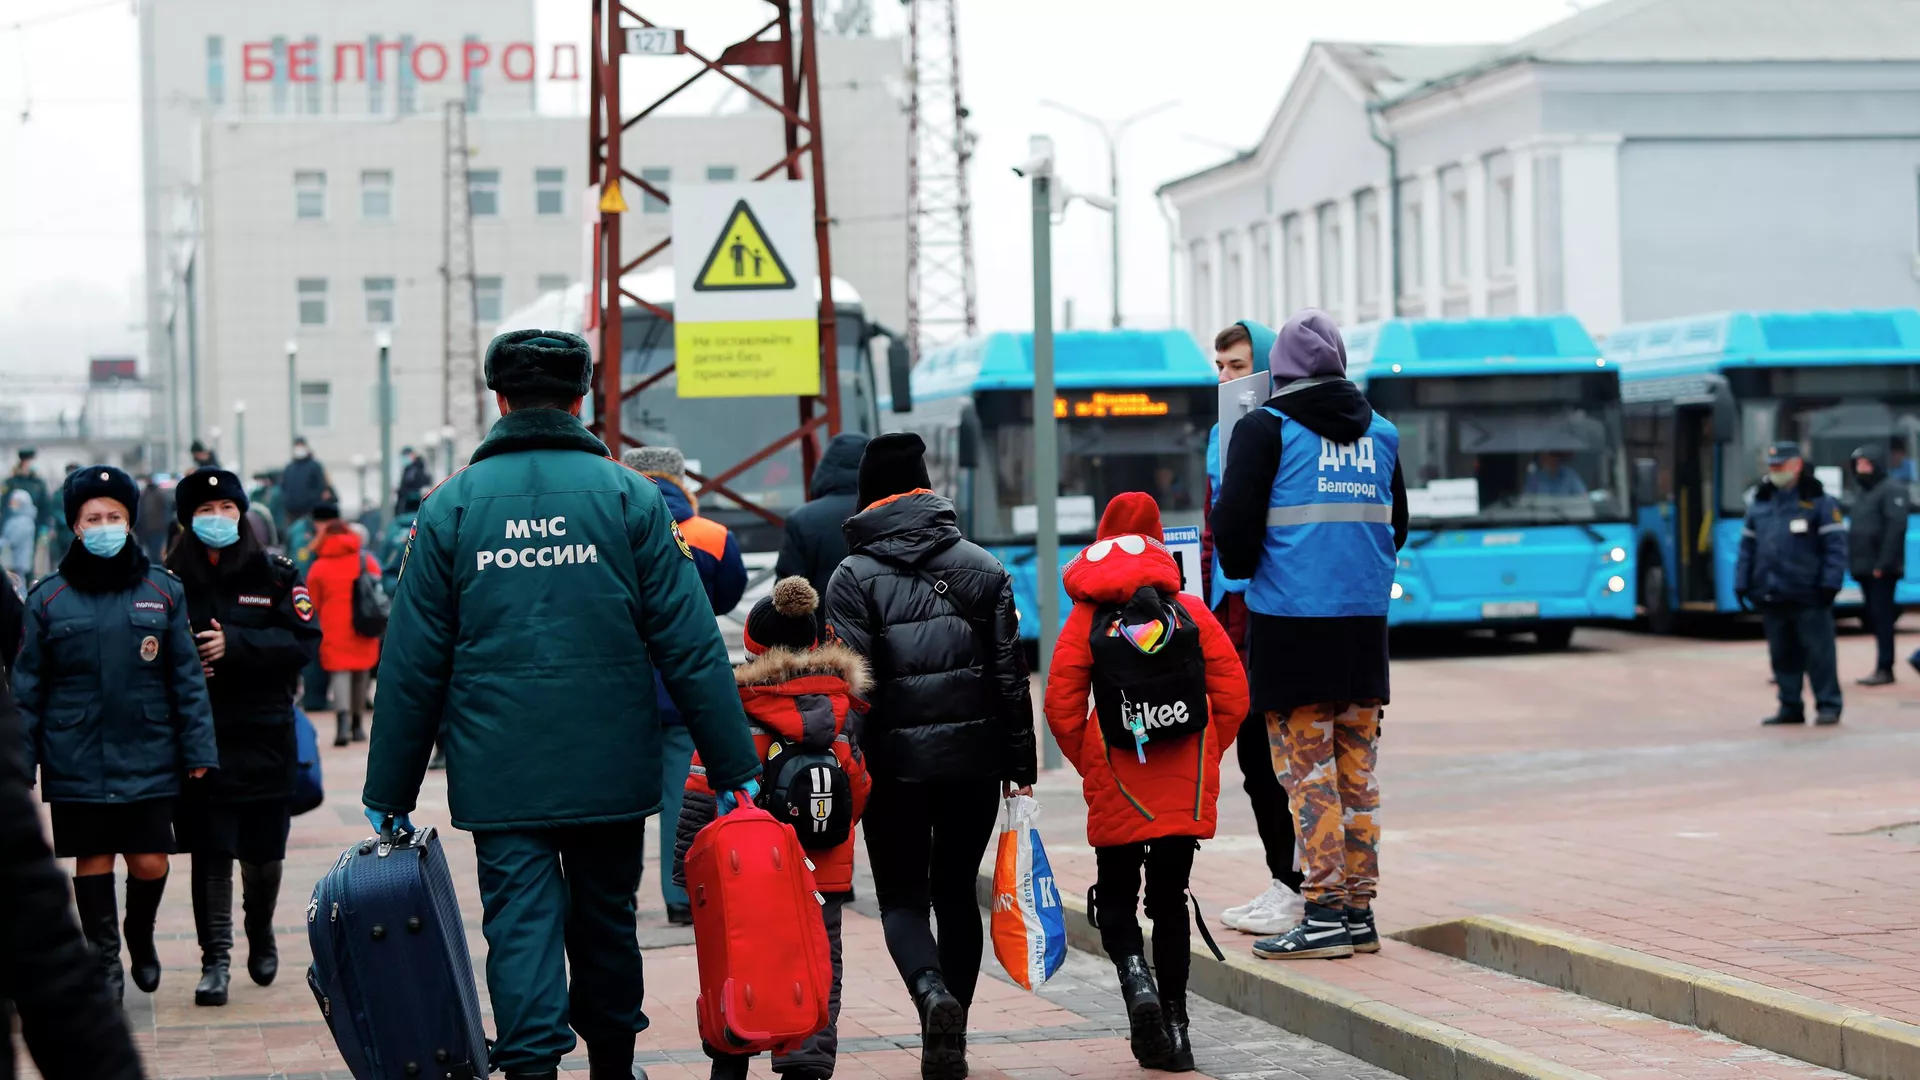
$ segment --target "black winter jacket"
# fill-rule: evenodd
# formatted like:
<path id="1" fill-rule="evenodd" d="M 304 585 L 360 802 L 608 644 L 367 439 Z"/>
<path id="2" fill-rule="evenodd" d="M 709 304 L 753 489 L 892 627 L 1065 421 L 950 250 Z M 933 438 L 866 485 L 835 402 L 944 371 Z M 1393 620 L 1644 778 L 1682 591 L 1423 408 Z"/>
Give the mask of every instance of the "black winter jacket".
<path id="1" fill-rule="evenodd" d="M 1735 567 L 1734 592 L 1757 606 L 1828 606 L 1842 586 L 1848 559 L 1847 528 L 1839 502 L 1825 492 L 1822 483 L 1805 468 L 1794 491 L 1779 492 L 1768 479 L 1760 482 L 1748 507 Z"/>
<path id="2" fill-rule="evenodd" d="M 947 778 L 989 778 L 1030 785 L 1036 774 L 1034 719 L 1027 667 L 1018 631 L 1010 576 L 990 554 L 962 537 L 951 501 L 924 489 L 878 502 L 845 522 L 850 553 L 833 574 L 825 595 L 826 632 L 868 659 L 875 677 L 867 728 L 858 734 L 874 777 L 913 782 Z M 935 593 L 935 580 L 947 586 L 944 595 Z"/>
<path id="3" fill-rule="evenodd" d="M 207 778 L 205 790 L 194 792 L 224 802 L 288 799 L 292 797 L 298 763 L 293 708 L 298 677 L 317 652 L 321 634 L 314 610 L 294 564 L 283 556 L 265 554 L 249 543 L 245 552 L 216 566 L 206 563 L 203 548 L 183 541 L 176 552 L 176 567 L 186 588 L 193 633 L 209 630 L 217 620 L 226 636 L 226 652 L 207 681 L 221 768 Z"/>
<path id="4" fill-rule="evenodd" d="M 280 487 L 286 519 L 290 522 L 306 516 L 324 500 L 330 485 L 325 469 L 317 459 L 310 456 L 306 458 L 294 458 L 284 467 L 280 481 Z"/>
<path id="5" fill-rule="evenodd" d="M 0 682 L 0 1006 L 10 999 L 20 1018 L 24 1041 L 42 1076 L 50 1080 L 139 1080 L 142 1071 L 118 1003 L 109 997 L 97 956 L 83 937 L 69 901 L 66 877 L 51 855 L 28 791 L 31 777 L 21 754 L 22 730 L 10 692 Z M 12 1039 L 0 1037 L 0 1077 L 14 1075 Z M 11 1030 L 4 1007 L 0 1007 L 0 1030 Z"/>
<path id="6" fill-rule="evenodd" d="M 832 439 L 813 474 L 808 502 L 788 515 L 784 535 L 776 566 L 776 577 L 804 576 L 822 598 L 834 571 L 849 552 L 843 525 L 857 510 L 858 467 L 869 437 L 863 434 L 844 433 Z"/>
<path id="7" fill-rule="evenodd" d="M 1870 580 L 1877 570 L 1883 579 L 1899 580 L 1904 574 L 1907 520 L 1909 515 L 1909 490 L 1906 482 L 1887 476 L 1886 454 L 1870 450 L 1865 456 L 1874 471 L 1862 480 L 1864 489 L 1852 506 L 1848 531 L 1849 571 L 1857 581 Z"/>

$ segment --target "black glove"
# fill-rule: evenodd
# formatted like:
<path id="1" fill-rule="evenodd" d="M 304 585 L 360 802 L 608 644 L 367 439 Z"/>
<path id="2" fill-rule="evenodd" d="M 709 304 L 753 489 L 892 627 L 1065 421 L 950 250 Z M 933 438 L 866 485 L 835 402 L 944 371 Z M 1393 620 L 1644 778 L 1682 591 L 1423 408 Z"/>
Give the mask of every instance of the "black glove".
<path id="1" fill-rule="evenodd" d="M 1826 588 L 1823 588 L 1818 591 L 1819 606 L 1823 608 L 1830 607 L 1834 604 L 1836 598 L 1839 590 Z"/>

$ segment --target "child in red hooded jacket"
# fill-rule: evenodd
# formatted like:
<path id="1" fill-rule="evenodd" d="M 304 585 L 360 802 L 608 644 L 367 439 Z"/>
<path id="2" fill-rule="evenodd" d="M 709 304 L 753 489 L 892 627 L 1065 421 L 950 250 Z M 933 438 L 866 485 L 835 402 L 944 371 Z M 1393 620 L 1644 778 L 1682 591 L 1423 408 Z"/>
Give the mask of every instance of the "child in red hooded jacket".
<path id="1" fill-rule="evenodd" d="M 1044 710 L 1056 740 L 1083 780 L 1089 843 L 1096 849 L 1098 876 L 1092 912 L 1119 976 L 1130 1019 L 1133 1051 L 1142 1066 L 1176 1071 L 1194 1069 L 1185 999 L 1192 939 L 1186 900 L 1194 853 L 1215 832 L 1221 761 L 1249 707 L 1247 683 L 1237 651 L 1210 611 L 1193 597 L 1176 600 L 1182 582 L 1178 565 L 1163 545 L 1159 506 L 1144 492 L 1118 494 L 1104 510 L 1096 541 L 1067 565 L 1062 576 L 1073 606 L 1052 653 Z M 1163 649 L 1162 664 L 1192 649 L 1196 631 L 1199 657 L 1184 673 L 1193 695 L 1204 695 L 1205 716 L 1193 716 L 1185 700 L 1159 703 L 1134 681 L 1135 701 L 1119 691 Z M 1153 923 L 1158 990 L 1145 962 L 1142 932 L 1134 912 L 1144 869 L 1146 914 Z M 1097 673 L 1108 683 L 1108 704 L 1124 703 L 1124 718 L 1099 716 L 1095 657 L 1101 663 L 1135 670 Z M 1128 728 L 1133 738 L 1111 742 L 1105 730 Z M 1095 696 L 1096 714 L 1089 716 L 1089 695 Z"/>
<path id="2" fill-rule="evenodd" d="M 825 1080 L 833 1075 L 837 1056 L 837 1025 L 842 983 L 841 910 L 853 894 L 854 826 L 864 811 L 871 784 L 851 721 L 871 683 L 865 659 L 840 643 L 819 644 L 815 616 L 819 598 L 805 577 L 792 576 L 778 581 L 770 595 L 755 603 L 745 625 L 745 646 L 751 658 L 733 670 L 761 760 L 770 762 L 781 752 L 823 750 L 829 747 L 850 781 L 851 813 L 846 840 L 826 850 L 808 848 L 831 950 L 832 976 L 829 1025 L 791 1053 L 775 1056 L 775 1069 L 784 1080 Z M 715 817 L 716 801 L 697 753 L 688 779 L 678 824 L 673 877 L 684 888 L 686 854 L 698 832 Z M 750 1055 L 735 1055 L 704 1047 L 712 1062 L 712 1080 L 746 1080 Z"/>

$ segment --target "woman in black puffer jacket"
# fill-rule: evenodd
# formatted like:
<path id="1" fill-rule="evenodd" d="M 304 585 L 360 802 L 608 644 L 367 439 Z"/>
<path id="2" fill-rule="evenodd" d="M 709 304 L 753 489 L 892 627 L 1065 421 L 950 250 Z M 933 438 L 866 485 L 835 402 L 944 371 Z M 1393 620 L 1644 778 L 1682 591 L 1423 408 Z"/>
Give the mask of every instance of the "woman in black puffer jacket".
<path id="1" fill-rule="evenodd" d="M 831 578 L 826 597 L 827 633 L 867 658 L 875 674 L 871 705 L 860 739 L 874 783 L 863 826 L 888 948 L 915 1001 L 923 1028 L 922 1080 L 955 1080 L 966 1075 L 964 1034 L 982 955 L 983 936 L 974 880 L 993 832 L 1003 785 L 1028 790 L 1035 777 L 1035 735 L 1028 672 L 1019 636 L 1010 577 L 997 560 L 961 536 L 953 503 L 931 491 L 919 436 L 893 433 L 872 440 L 859 463 L 858 513 L 844 524 L 850 553 Z M 929 920 L 929 908 L 940 920 L 937 943 Z"/>

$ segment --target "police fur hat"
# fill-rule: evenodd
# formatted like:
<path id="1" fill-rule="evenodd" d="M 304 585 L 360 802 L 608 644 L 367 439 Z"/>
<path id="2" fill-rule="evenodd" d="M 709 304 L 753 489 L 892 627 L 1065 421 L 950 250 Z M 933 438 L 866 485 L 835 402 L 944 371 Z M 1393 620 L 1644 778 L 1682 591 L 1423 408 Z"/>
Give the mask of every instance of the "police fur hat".
<path id="1" fill-rule="evenodd" d="M 627 449 L 622 456 L 622 462 L 634 470 L 648 475 L 665 477 L 678 481 L 685 479 L 686 465 L 683 452 L 677 448 L 665 446 L 646 446 Z"/>
<path id="2" fill-rule="evenodd" d="M 779 646 L 799 651 L 813 649 L 818 643 L 818 628 L 815 617 L 819 597 L 805 577 L 789 576 L 778 581 L 769 595 L 760 599 L 751 610 L 744 629 L 744 646 L 749 654 L 760 655 L 770 647 Z"/>
<path id="3" fill-rule="evenodd" d="M 70 473 L 63 486 L 63 497 L 65 517 L 69 529 L 73 526 L 83 504 L 93 498 L 108 498 L 118 502 L 126 509 L 129 525 L 136 523 L 140 496 L 138 485 L 126 471 L 110 465 L 102 464 L 85 466 Z"/>
<path id="4" fill-rule="evenodd" d="M 176 518 L 183 525 L 188 525 L 198 508 L 207 503 L 220 500 L 232 500 L 243 516 L 249 508 L 249 501 L 239 477 L 230 471 L 218 468 L 203 468 L 194 471 L 181 480 L 175 489 Z"/>
<path id="5" fill-rule="evenodd" d="M 593 366 L 587 342 L 578 335 L 561 331 L 521 330 L 497 335 L 488 347 L 484 363 L 486 387 L 511 399 L 518 398 L 542 398 L 571 401 L 585 396 L 591 388 Z"/>

